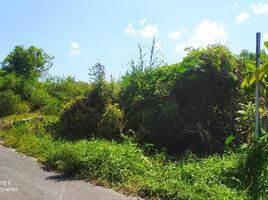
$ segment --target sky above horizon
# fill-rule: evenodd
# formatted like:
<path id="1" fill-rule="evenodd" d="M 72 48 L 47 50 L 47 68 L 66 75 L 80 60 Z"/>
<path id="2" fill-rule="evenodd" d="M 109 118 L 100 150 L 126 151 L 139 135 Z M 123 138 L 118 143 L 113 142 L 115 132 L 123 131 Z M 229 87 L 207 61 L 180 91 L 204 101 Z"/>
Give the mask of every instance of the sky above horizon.
<path id="1" fill-rule="evenodd" d="M 262 32 L 262 42 L 268 39 L 268 0 L 250 0 L 244 1 L 233 0 L 217 1 L 207 0 L 199 1 L 189 0 L 185 1 L 173 0 L 110 0 L 100 0 L 96 1 L 90 0 L 48 0 L 44 1 L 28 0 L 0 0 L 0 23 L 1 27 L 0 38 L 1 49 L 0 56 L 1 62 L 16 45 L 23 45 L 27 47 L 33 45 L 43 49 L 49 54 L 55 57 L 54 64 L 50 71 L 52 75 L 66 76 L 71 75 L 78 80 L 88 81 L 88 68 L 98 62 L 102 63 L 106 67 L 107 75 L 117 77 L 124 74 L 128 69 L 127 64 L 138 52 L 137 43 L 148 47 L 152 42 L 152 37 L 156 38 L 155 48 L 160 50 L 165 57 L 164 61 L 169 64 L 180 62 L 186 54 L 184 49 L 190 46 L 195 48 L 207 46 L 209 44 L 220 43 L 224 44 L 237 54 L 244 48 L 255 52 L 256 40 L 256 32 Z"/>

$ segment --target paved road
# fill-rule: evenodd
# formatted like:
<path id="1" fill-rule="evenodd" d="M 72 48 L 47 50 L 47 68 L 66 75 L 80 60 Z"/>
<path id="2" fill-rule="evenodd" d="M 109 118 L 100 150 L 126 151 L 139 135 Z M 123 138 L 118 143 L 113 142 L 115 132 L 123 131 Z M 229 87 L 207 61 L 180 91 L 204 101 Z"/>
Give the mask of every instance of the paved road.
<path id="1" fill-rule="evenodd" d="M 105 188 L 91 185 L 83 181 L 73 180 L 62 175 L 54 172 L 43 169 L 42 165 L 37 163 L 35 159 L 20 154 L 15 151 L 15 149 L 4 147 L 0 145 L 0 200 L 126 200 L 135 199 L 137 198 L 128 197 Z"/>

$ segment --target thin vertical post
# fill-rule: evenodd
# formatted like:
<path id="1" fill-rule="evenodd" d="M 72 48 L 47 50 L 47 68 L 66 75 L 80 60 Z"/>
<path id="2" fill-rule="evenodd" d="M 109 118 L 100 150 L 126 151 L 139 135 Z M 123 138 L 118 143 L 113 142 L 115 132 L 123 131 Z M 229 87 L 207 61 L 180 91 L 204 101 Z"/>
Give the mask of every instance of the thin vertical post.
<path id="1" fill-rule="evenodd" d="M 258 77 L 258 73 L 256 73 L 257 77 L 255 92 L 255 99 L 256 103 L 255 114 L 255 139 L 258 139 L 259 137 L 259 103 L 260 89 Z M 256 67 L 257 69 L 260 65 L 260 46 L 261 34 L 262 33 L 258 32 L 256 34 Z"/>

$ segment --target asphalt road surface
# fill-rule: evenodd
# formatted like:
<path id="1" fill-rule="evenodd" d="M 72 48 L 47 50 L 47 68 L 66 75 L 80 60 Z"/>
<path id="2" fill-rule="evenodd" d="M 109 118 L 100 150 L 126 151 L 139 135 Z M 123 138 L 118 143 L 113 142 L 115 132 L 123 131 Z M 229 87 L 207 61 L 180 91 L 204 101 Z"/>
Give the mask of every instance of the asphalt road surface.
<path id="1" fill-rule="evenodd" d="M 0 200 L 123 200 L 138 199 L 133 197 L 127 197 L 112 190 L 97 186 L 94 186 L 86 182 L 69 178 L 55 172 L 46 170 L 41 164 L 37 163 L 36 159 L 17 153 L 15 149 L 4 147 L 0 145 Z"/>

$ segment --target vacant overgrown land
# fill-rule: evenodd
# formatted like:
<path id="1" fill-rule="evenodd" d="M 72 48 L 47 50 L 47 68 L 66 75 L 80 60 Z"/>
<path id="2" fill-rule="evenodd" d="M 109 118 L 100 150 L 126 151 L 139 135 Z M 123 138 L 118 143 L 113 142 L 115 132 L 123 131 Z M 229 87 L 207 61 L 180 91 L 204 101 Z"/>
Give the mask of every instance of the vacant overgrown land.
<path id="1" fill-rule="evenodd" d="M 99 185 L 103 185 L 128 194 L 135 195 L 148 199 L 183 199 L 187 200 L 254 199 L 264 200 L 268 198 L 268 135 L 262 123 L 259 138 L 254 138 L 254 112 L 255 108 L 254 83 L 259 82 L 261 94 L 259 111 L 261 119 L 267 118 L 268 96 L 268 57 L 265 50 L 261 51 L 260 70 L 255 72 L 256 54 L 243 49 L 238 56 L 222 45 L 211 45 L 205 48 L 188 49 L 188 53 L 180 63 L 165 65 L 160 54 L 155 51 L 155 42 L 147 53 L 139 45 L 139 57 L 129 62 L 128 71 L 118 79 L 106 79 L 105 68 L 100 62 L 89 68 L 89 82 L 78 81 L 71 77 L 49 76 L 49 70 L 52 66 L 54 58 L 41 49 L 33 46 L 29 47 L 18 46 L 1 62 L 0 73 L 0 138 L 4 145 L 12 147 L 25 154 L 37 158 L 39 162 L 53 169 L 73 177 L 86 180 Z"/>

